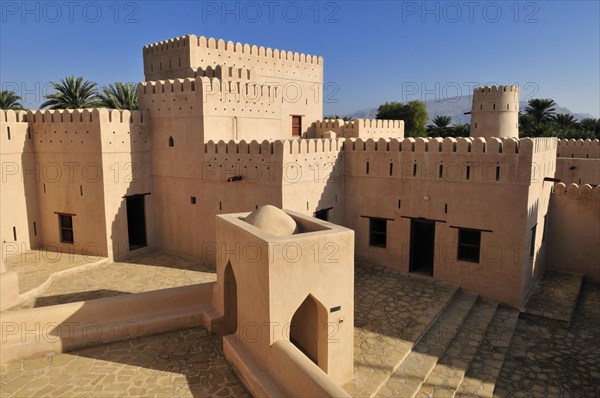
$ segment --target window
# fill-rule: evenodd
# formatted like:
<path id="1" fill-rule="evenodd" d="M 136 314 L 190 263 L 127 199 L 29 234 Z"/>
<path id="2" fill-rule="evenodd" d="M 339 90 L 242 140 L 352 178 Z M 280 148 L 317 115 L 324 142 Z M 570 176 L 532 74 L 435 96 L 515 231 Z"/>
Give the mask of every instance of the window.
<path id="1" fill-rule="evenodd" d="M 471 262 L 475 263 L 479 263 L 480 255 L 481 234 L 481 230 L 476 230 L 459 228 L 459 230 L 457 260 Z"/>
<path id="2" fill-rule="evenodd" d="M 190 199 L 191 204 L 196 204 L 197 202 L 197 200 L 195 196 L 191 196 Z"/>
<path id="3" fill-rule="evenodd" d="M 378 247 L 385 248 L 387 239 L 387 220 L 378 218 L 369 218 L 369 245 L 374 247 Z"/>
<path id="4" fill-rule="evenodd" d="M 168 140 L 168 146 L 170 147 L 174 147 L 174 140 L 172 136 L 170 136 Z"/>
<path id="5" fill-rule="evenodd" d="M 331 208 L 327 208 L 325 209 L 317 210 L 315 213 L 314 217 L 321 220 L 326 221 L 328 221 L 328 217 L 329 211 Z"/>
<path id="6" fill-rule="evenodd" d="M 58 214 L 59 219 L 60 235 L 60 239 L 61 243 L 74 243 L 73 227 L 72 220 L 72 215 Z"/>

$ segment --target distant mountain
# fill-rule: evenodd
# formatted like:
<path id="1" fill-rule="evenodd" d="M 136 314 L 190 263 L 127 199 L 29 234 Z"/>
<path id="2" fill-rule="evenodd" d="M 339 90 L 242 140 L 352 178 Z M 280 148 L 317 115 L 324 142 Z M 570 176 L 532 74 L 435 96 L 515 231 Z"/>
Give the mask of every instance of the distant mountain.
<path id="1" fill-rule="evenodd" d="M 471 111 L 472 96 L 462 96 L 444 100 L 431 100 L 425 102 L 430 119 L 428 122 L 429 125 L 434 117 L 441 115 L 451 116 L 453 123 L 470 123 L 470 116 L 463 113 Z M 353 118 L 375 119 L 377 114 L 377 108 L 370 108 L 361 110 L 346 115 Z M 584 113 L 574 113 L 570 109 L 556 105 L 556 113 L 561 113 L 572 114 L 578 120 L 589 118 L 594 116 Z M 523 111 L 527 106 L 527 101 L 520 101 L 520 110 Z"/>

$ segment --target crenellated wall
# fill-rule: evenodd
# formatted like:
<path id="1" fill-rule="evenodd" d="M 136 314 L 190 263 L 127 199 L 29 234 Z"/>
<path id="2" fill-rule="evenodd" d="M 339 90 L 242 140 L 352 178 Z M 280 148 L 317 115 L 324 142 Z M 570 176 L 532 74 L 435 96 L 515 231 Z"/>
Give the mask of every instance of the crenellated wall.
<path id="1" fill-rule="evenodd" d="M 39 220 L 37 190 L 37 182 L 40 176 L 37 172 L 32 132 L 28 122 L 27 111 L 0 110 L 0 164 L 2 168 L 2 198 L 0 202 L 0 239 L 1 245 L 0 272 L 6 271 L 4 267 L 6 256 L 34 248 L 38 245 L 40 237 L 38 229 L 39 225 Z"/>
<path id="2" fill-rule="evenodd" d="M 247 65 L 259 70 L 263 76 L 276 76 L 297 79 L 297 75 L 301 74 L 322 81 L 322 71 L 323 59 L 316 56 L 252 45 L 233 42 L 193 35 L 188 35 L 148 45 L 143 47 L 145 81 L 171 79 L 185 76 L 175 75 L 187 67 L 203 67 L 221 65 L 236 66 Z"/>
<path id="3" fill-rule="evenodd" d="M 557 153 L 557 157 L 562 158 L 571 158 L 600 159 L 600 141 L 597 139 L 592 140 L 588 139 L 584 140 L 580 139 L 576 140 L 572 139 L 559 139 L 558 142 Z"/>
<path id="4" fill-rule="evenodd" d="M 331 120 L 319 120 L 313 123 L 311 127 L 311 136 L 314 138 L 323 138 L 323 134 L 329 131 L 334 132 L 338 138 L 360 138 L 364 140 L 371 138 L 374 139 L 384 138 L 388 139 L 391 138 L 400 139 L 404 138 L 404 121 L 400 120 L 355 119 L 347 122 L 341 119 Z"/>
<path id="5" fill-rule="evenodd" d="M 36 182 L 40 220 L 38 230 L 41 244 L 48 249 L 118 258 L 128 254 L 127 227 L 124 196 L 151 192 L 150 140 L 147 122 L 142 112 L 101 109 L 84 109 L 80 110 L 51 110 L 31 111 L 26 115 L 30 126 L 35 156 Z M 58 220 L 58 214 L 72 214 L 74 244 L 61 242 Z M 149 200 L 148 209 L 152 208 Z M 153 222 L 148 218 L 149 225 Z"/>
<path id="6" fill-rule="evenodd" d="M 151 81 L 195 77 L 213 77 L 221 79 L 244 80 L 257 86 L 270 85 L 276 92 L 278 105 L 265 100 L 271 96 L 262 94 L 261 100 L 257 102 L 255 97 L 245 98 L 243 94 L 241 100 L 236 100 L 237 108 L 248 106 L 255 109 L 253 114 L 245 117 L 248 130 L 260 122 L 263 128 L 255 131 L 264 131 L 269 128 L 275 119 L 279 119 L 279 129 L 275 138 L 291 138 L 292 130 L 292 115 L 302 116 L 301 136 L 308 136 L 311 122 L 322 118 L 323 89 L 323 61 L 320 57 L 249 45 L 188 35 L 147 46 L 143 48 L 146 81 Z M 238 137 L 211 135 L 208 139 L 266 139 L 241 133 Z M 236 128 L 235 123 L 225 126 L 230 131 Z M 280 113 L 274 112 L 274 106 L 280 107 Z M 256 119 L 250 124 L 249 119 Z"/>
<path id="7" fill-rule="evenodd" d="M 474 88 L 471 113 L 471 125 L 470 136 L 487 138 L 496 137 L 507 137 L 518 138 L 519 89 L 519 86 L 487 86 Z"/>
<path id="8" fill-rule="evenodd" d="M 410 265 L 411 220 L 422 219 L 435 221 L 434 278 L 480 291 L 485 285 L 485 295 L 518 307 L 522 296 L 522 273 L 524 252 L 529 250 L 523 242 L 529 220 L 527 211 L 531 184 L 541 183 L 544 168 L 553 175 L 553 170 L 549 164 L 533 164 L 552 152 L 554 140 L 518 140 L 511 138 L 432 138 L 407 138 L 403 140 L 373 140 L 349 139 L 344 142 L 344 195 L 346 199 L 344 225 L 356 231 L 356 255 L 358 259 L 408 272 Z M 478 263 L 457 260 L 458 228 L 481 229 L 481 257 Z M 385 248 L 369 245 L 369 218 L 387 219 L 387 244 Z"/>
<path id="9" fill-rule="evenodd" d="M 547 261 L 549 269 L 566 272 L 582 274 L 591 281 L 600 282 L 600 252 L 597 245 L 600 240 L 600 185 L 593 188 L 589 184 L 583 185 L 558 183 L 554 187 L 550 200 L 550 208 L 548 226 L 546 232 Z"/>

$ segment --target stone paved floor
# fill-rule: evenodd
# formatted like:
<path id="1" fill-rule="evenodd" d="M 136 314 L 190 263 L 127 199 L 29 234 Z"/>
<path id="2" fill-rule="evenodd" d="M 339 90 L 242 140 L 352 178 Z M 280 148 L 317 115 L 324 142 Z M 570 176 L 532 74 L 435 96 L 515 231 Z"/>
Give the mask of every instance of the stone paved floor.
<path id="1" fill-rule="evenodd" d="M 525 313 L 544 317 L 564 322 L 570 322 L 577 303 L 578 296 L 582 282 L 583 277 L 580 275 L 550 271 L 546 271 L 534 287 L 528 299 L 524 309 Z"/>
<path id="2" fill-rule="evenodd" d="M 95 263 L 102 259 L 102 257 L 86 256 L 68 253 L 61 253 L 42 250 L 29 250 L 19 254 L 7 257 L 6 262 L 6 270 L 16 272 L 19 280 L 19 289 L 20 293 L 24 293 L 42 284 L 54 273 L 67 270 L 84 265 Z"/>
<path id="3" fill-rule="evenodd" d="M 107 263 L 64 276 L 57 277 L 48 289 L 44 291 L 39 297 L 27 301 L 8 310 L 17 310 L 113 296 L 131 293 L 135 293 L 193 284 L 216 281 L 216 272 L 214 266 L 204 264 L 199 261 L 155 251 L 134 257 L 126 262 Z"/>
<path id="4" fill-rule="evenodd" d="M 571 323 L 567 329 L 538 319 L 520 319 L 494 392 L 495 397 L 600 397 L 600 284 L 596 283 L 584 282 L 578 304 Z"/>
<path id="5" fill-rule="evenodd" d="M 409 352 L 416 340 L 420 337 L 456 291 L 456 287 L 426 278 L 405 276 L 387 269 L 358 263 L 355 268 L 355 293 L 354 376 L 351 382 L 345 384 L 343 388 L 355 397 L 367 396 L 376 391 L 379 385 L 383 383 L 392 372 L 395 365 Z"/>
<path id="6" fill-rule="evenodd" d="M 0 397 L 29 397 L 33 396 L 66 397 L 217 397 L 251 397 L 223 356 L 221 338 L 211 334 L 200 328 L 186 330 L 103 345 L 66 354 L 57 354 L 24 360 L 0 366 Z"/>

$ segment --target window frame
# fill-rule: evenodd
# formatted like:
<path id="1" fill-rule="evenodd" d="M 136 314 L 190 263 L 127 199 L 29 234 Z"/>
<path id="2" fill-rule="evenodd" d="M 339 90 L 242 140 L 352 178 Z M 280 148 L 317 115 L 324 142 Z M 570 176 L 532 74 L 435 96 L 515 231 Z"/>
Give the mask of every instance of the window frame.
<path id="1" fill-rule="evenodd" d="M 74 244 L 74 239 L 73 214 L 57 213 L 58 217 L 59 229 L 59 233 L 60 243 L 67 244 Z M 70 239 L 65 238 L 65 231 L 68 231 L 68 234 L 70 234 Z M 65 220 L 69 220 L 70 225 L 66 226 L 64 222 Z"/>
<path id="2" fill-rule="evenodd" d="M 457 252 L 457 261 L 469 262 L 472 263 L 479 264 L 481 260 L 481 233 L 484 231 L 480 230 L 471 228 L 464 228 L 458 227 Z M 462 235 L 467 233 L 477 233 L 477 243 L 470 243 L 471 239 L 465 239 L 466 237 Z M 477 249 L 477 258 L 464 252 L 469 250 Z M 464 240 L 468 240 L 470 242 L 465 242 Z"/>
<path id="3" fill-rule="evenodd" d="M 372 247 L 383 248 L 387 248 L 387 224 L 390 219 L 375 217 L 368 217 L 369 221 L 369 246 Z M 377 230 L 374 230 L 374 224 L 378 222 L 383 223 L 384 228 L 383 232 L 381 229 Z M 374 239 L 374 236 L 379 238 L 383 237 L 383 243 L 378 242 L 378 239 Z"/>

